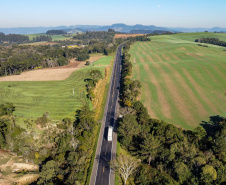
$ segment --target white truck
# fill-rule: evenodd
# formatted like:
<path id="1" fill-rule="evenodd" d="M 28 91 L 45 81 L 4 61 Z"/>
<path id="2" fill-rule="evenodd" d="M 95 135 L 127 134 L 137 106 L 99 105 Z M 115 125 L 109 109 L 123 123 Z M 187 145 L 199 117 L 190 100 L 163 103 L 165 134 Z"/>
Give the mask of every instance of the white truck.
<path id="1" fill-rule="evenodd" d="M 107 140 L 110 141 L 112 141 L 113 133 L 113 128 L 114 127 L 110 126 L 108 128 L 108 136 Z"/>

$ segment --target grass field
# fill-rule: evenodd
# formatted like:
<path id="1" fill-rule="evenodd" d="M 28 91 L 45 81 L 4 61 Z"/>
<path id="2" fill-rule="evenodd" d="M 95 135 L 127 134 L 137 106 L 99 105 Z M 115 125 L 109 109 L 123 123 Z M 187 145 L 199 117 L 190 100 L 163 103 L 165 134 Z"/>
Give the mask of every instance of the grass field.
<path id="1" fill-rule="evenodd" d="M 225 48 L 216 46 L 202 47 L 193 42 L 194 38 L 209 37 L 210 34 L 200 33 L 196 34 L 181 34 L 151 37 L 152 41 L 150 42 L 137 42 L 130 48 L 131 58 L 133 65 L 133 79 L 139 79 L 142 83 L 142 93 L 140 98 L 147 108 L 151 116 L 187 129 L 191 129 L 197 126 L 202 121 L 207 121 L 209 116 L 218 115 L 226 116 L 226 65 L 226 53 Z M 226 39 L 226 34 L 220 34 L 221 40 Z"/>
<path id="2" fill-rule="evenodd" d="M 34 81 L 20 82 L 0 82 L 0 104 L 9 102 L 14 104 L 16 106 L 16 110 L 13 115 L 28 117 L 32 117 L 36 118 L 42 116 L 45 112 L 49 112 L 50 118 L 54 120 L 60 120 L 66 117 L 73 118 L 76 110 L 83 104 L 86 89 L 84 80 L 88 77 L 89 70 L 94 69 L 99 69 L 104 75 L 104 69 L 111 60 L 113 56 L 100 58 L 102 61 L 105 60 L 105 66 L 89 66 L 76 71 L 72 73 L 72 75 L 63 81 L 40 81 L 32 82 Z M 73 87 L 75 92 L 73 97 Z"/>
<path id="3" fill-rule="evenodd" d="M 52 41 L 57 41 L 62 40 L 60 41 L 65 40 L 69 40 L 73 37 L 66 37 L 62 35 L 49 35 L 52 37 Z M 33 37 L 36 37 L 42 35 L 47 35 L 45 34 L 28 34 L 30 35 L 26 35 L 28 36 L 30 41 L 32 41 Z"/>
<path id="4" fill-rule="evenodd" d="M 93 63 L 93 66 L 105 66 L 110 64 L 111 60 L 109 60 L 109 57 L 103 57 L 101 58 L 97 61 Z M 110 58 L 112 58 L 111 56 Z"/>

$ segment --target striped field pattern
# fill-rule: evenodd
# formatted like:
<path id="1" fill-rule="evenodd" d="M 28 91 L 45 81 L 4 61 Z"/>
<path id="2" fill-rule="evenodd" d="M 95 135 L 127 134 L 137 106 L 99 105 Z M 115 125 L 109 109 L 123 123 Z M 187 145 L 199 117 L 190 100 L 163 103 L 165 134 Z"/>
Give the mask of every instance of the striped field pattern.
<path id="1" fill-rule="evenodd" d="M 16 108 L 14 115 L 19 116 L 36 118 L 42 116 L 46 112 L 48 112 L 51 119 L 56 120 L 60 120 L 66 117 L 74 118 L 76 110 L 80 108 L 83 104 L 85 100 L 86 88 L 86 84 L 85 79 L 90 78 L 89 73 L 91 69 L 97 69 L 101 71 L 104 76 L 105 71 L 105 67 L 109 64 L 112 59 L 112 56 L 100 58 L 102 65 L 100 66 L 88 66 L 78 70 L 72 73 L 66 80 L 58 81 L 26 81 L 14 82 L 16 81 L 8 82 L 0 82 L 0 104 L 9 103 L 13 103 Z M 73 93 L 73 88 L 74 90 L 74 96 Z M 95 61 L 98 63 L 100 61 Z"/>
<path id="2" fill-rule="evenodd" d="M 178 40 L 176 36 L 156 36 L 151 38 L 152 42 L 137 42 L 131 46 L 130 52 L 133 65 L 133 79 L 139 79 L 142 83 L 142 91 L 140 99 L 148 109 L 151 117 L 160 119 L 186 129 L 191 129 L 197 126 L 202 121 L 207 121 L 210 116 L 217 115 L 226 116 L 226 51 L 222 51 L 226 48 L 212 46 L 206 47 L 202 47 L 193 42 L 189 41 Z"/>

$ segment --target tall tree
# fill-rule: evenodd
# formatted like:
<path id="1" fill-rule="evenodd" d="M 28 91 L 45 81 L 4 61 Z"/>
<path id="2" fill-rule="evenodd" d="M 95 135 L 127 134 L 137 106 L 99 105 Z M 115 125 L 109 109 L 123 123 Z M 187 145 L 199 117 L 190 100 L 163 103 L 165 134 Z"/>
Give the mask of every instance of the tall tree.
<path id="1" fill-rule="evenodd" d="M 150 166 L 151 161 L 154 159 L 158 151 L 158 149 L 160 146 L 161 145 L 159 140 L 151 134 L 148 134 L 143 143 L 141 144 L 140 145 L 141 150 L 139 151 L 144 158 L 147 159 L 149 166 Z"/>
<path id="2" fill-rule="evenodd" d="M 126 185 L 127 181 L 129 176 L 134 173 L 136 169 L 139 165 L 139 161 L 132 157 L 127 155 L 120 154 L 117 158 L 112 160 L 110 164 L 112 169 L 118 172 L 122 179 L 123 179 L 124 185 Z"/>

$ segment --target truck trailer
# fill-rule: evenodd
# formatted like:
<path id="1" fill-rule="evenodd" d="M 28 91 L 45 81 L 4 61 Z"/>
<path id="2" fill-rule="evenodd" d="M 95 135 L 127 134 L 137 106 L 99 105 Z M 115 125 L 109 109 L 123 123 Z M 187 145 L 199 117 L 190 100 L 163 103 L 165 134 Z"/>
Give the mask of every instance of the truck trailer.
<path id="1" fill-rule="evenodd" d="M 114 127 L 110 126 L 108 128 L 108 136 L 107 140 L 110 141 L 112 141 L 113 133 L 113 128 Z"/>

